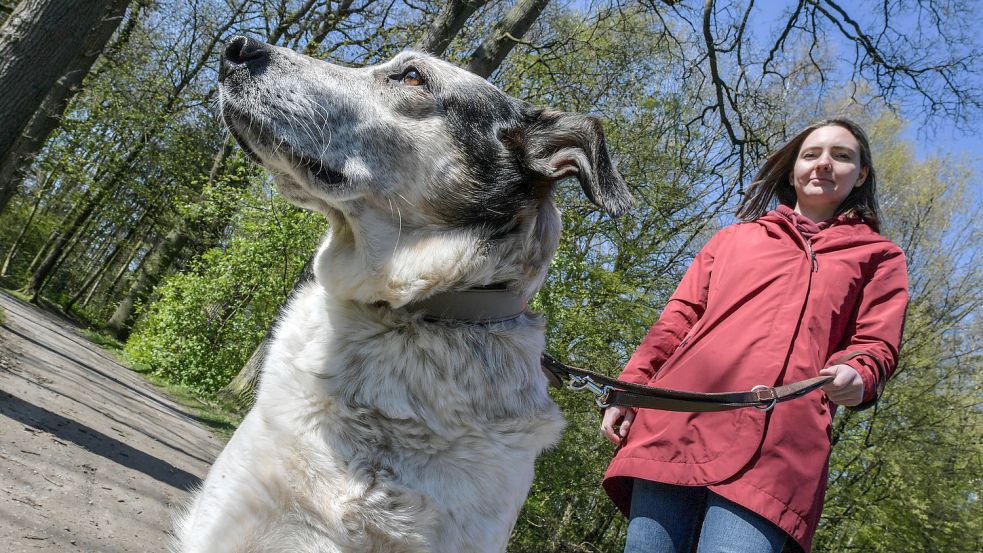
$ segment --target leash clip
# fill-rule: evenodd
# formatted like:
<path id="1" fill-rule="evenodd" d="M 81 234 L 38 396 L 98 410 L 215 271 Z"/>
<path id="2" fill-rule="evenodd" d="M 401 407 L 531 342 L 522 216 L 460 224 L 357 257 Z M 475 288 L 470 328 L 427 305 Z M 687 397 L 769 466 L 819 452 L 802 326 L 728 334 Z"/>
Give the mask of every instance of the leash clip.
<path id="1" fill-rule="evenodd" d="M 587 390 L 595 395 L 595 402 L 599 408 L 604 409 L 610 406 L 608 402 L 612 388 L 606 385 L 600 386 L 587 376 L 583 376 L 570 375 L 570 380 L 567 385 L 567 388 L 574 391 L 580 391 Z"/>
<path id="2" fill-rule="evenodd" d="M 754 405 L 755 408 L 765 411 L 770 411 L 777 404 L 778 396 L 774 388 L 766 385 L 756 385 L 751 390 L 751 392 L 755 393 L 757 401 L 762 402 L 770 402 L 766 405 Z"/>

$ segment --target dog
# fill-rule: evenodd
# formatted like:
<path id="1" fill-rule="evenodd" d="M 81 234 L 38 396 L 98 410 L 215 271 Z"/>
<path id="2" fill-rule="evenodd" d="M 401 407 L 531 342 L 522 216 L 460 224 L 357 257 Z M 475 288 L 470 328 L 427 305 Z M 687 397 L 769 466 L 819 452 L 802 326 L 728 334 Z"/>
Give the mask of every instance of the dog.
<path id="1" fill-rule="evenodd" d="M 221 113 L 230 131 L 246 154 L 265 167 L 288 202 L 324 213 L 330 226 L 314 262 L 315 281 L 294 294 L 281 316 L 261 374 L 256 401 L 177 523 L 177 550 L 187 553 L 258 552 L 458 553 L 503 551 L 531 485 L 535 458 L 558 440 L 565 421 L 549 396 L 540 363 L 545 323 L 525 305 L 541 284 L 558 244 L 561 220 L 550 194 L 557 181 L 575 176 L 589 199 L 615 217 L 631 208 L 631 195 L 610 159 L 598 119 L 536 107 L 506 95 L 485 80 L 422 52 L 407 51 L 382 64 L 359 68 L 342 67 L 243 37 L 235 37 L 226 44 L 219 76 Z"/>

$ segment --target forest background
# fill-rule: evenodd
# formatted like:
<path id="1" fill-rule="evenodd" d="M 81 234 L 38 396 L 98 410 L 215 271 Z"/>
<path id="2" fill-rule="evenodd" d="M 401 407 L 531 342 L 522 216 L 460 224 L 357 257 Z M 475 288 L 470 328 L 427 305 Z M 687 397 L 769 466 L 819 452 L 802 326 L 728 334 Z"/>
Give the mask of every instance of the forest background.
<path id="1" fill-rule="evenodd" d="M 983 95 L 977 1 L 885 0 L 876 2 L 667 0 L 583 2 L 450 0 L 105 0 L 73 4 L 102 13 L 76 40 L 50 40 L 36 73 L 59 48 L 72 50 L 24 121 L 13 126 L 15 108 L 2 105 L 0 130 L 14 129 L 14 139 L 0 145 L 0 285 L 112 335 L 133 367 L 196 393 L 203 400 L 246 408 L 270 323 L 299 278 L 327 224 L 320 215 L 291 207 L 276 194 L 266 174 L 233 147 L 215 109 L 218 57 L 224 40 L 241 33 L 332 61 L 371 64 L 413 45 L 444 55 L 528 102 L 597 115 L 639 207 L 616 222 L 603 215 L 570 185 L 556 190 L 565 225 L 561 249 L 533 306 L 548 316 L 548 349 L 563 360 L 617 374 L 666 301 L 691 258 L 715 230 L 733 221 L 733 207 L 767 153 L 814 119 L 841 114 L 859 121 L 870 133 L 887 236 L 903 247 L 908 257 L 912 298 L 898 372 L 876 408 L 836 415 L 829 491 L 815 549 L 824 552 L 983 551 L 981 372 L 983 281 L 979 152 L 948 152 L 927 145 L 977 141 Z M 553 391 L 570 423 L 561 444 L 540 459 L 533 489 L 509 545 L 513 552 L 619 552 L 626 524 L 600 490 L 599 480 L 613 449 L 598 435 L 598 415 L 587 397 Z M 64 0 L 0 0 L 0 102 L 28 96 L 25 77 L 2 77 L 23 55 L 3 49 L 25 33 L 20 25 Z"/>

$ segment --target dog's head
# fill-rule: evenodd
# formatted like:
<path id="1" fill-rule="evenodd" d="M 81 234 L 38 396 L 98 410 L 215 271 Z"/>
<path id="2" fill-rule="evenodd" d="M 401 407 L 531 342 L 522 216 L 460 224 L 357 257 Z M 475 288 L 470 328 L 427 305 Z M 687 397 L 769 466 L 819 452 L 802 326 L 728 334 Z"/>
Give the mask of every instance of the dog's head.
<path id="1" fill-rule="evenodd" d="M 529 296 L 538 288 L 558 243 L 559 216 L 550 199 L 553 186 L 568 175 L 577 178 L 588 198 L 615 217 L 631 208 L 631 196 L 608 155 L 600 123 L 593 117 L 538 108 L 505 95 L 488 82 L 464 70 L 420 52 L 403 52 L 389 62 L 362 68 L 342 67 L 238 36 L 226 45 L 219 78 L 222 114 L 232 134 L 247 153 L 270 171 L 281 193 L 292 203 L 326 213 L 332 230 L 319 255 L 316 273 L 322 284 L 343 297 L 370 303 L 384 301 L 397 307 L 439 291 L 502 283 Z"/>

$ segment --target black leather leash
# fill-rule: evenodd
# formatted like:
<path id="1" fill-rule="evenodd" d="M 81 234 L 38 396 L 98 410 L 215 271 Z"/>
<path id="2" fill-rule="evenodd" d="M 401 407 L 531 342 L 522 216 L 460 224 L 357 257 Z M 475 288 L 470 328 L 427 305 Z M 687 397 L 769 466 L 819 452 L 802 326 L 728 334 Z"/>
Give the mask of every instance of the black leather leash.
<path id="1" fill-rule="evenodd" d="M 688 412 L 701 412 L 720 411 L 751 407 L 768 411 L 778 403 L 800 397 L 833 380 L 833 376 L 821 376 L 777 387 L 759 385 L 745 392 L 702 393 L 681 391 L 635 384 L 614 379 L 605 375 L 584 369 L 567 365 L 544 352 L 540 361 L 551 385 L 561 388 L 565 380 L 569 389 L 590 391 L 595 394 L 595 401 L 599 407 L 620 406 Z"/>

